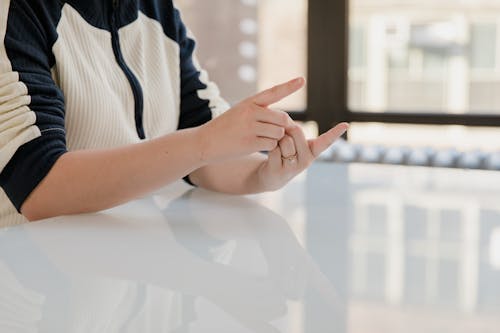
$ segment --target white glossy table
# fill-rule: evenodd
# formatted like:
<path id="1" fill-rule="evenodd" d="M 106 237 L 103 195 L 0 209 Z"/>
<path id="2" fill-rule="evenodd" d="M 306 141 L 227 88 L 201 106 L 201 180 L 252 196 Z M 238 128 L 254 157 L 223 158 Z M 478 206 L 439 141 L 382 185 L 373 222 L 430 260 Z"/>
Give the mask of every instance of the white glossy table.
<path id="1" fill-rule="evenodd" d="M 233 197 L 212 193 L 177 183 L 152 196 L 98 214 L 59 218 L 0 230 L 0 332 L 86 333 L 101 332 L 215 332 L 219 333 L 268 332 L 299 333 L 364 332 L 500 332 L 500 173 L 491 172 L 364 165 L 341 165 L 319 163 L 279 192 L 247 197 Z"/>

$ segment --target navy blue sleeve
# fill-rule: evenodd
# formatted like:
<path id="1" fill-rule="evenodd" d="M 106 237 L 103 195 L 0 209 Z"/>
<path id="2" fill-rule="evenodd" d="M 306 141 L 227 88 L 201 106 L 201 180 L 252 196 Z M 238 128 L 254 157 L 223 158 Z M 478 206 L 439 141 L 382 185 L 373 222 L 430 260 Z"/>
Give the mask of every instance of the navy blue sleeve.
<path id="1" fill-rule="evenodd" d="M 187 29 L 182 21 L 180 13 L 174 6 L 172 1 L 154 0 L 156 1 L 149 1 L 141 2 L 141 9 L 147 16 L 155 19 L 161 24 L 166 36 L 177 42 L 179 49 L 181 82 L 180 103 L 180 113 L 178 125 L 178 129 L 185 129 L 199 126 L 207 122 L 226 111 L 229 107 L 228 103 L 222 98 L 216 85 L 208 79 L 208 75 L 205 71 L 201 69 L 195 55 L 196 43 L 193 37 L 190 37 Z M 188 176 L 183 179 L 193 186 Z"/>
<path id="2" fill-rule="evenodd" d="M 57 36 L 55 29 L 50 26 L 58 19 L 51 16 L 59 12 L 58 8 L 50 8 L 59 4 L 59 1 L 48 1 L 42 6 L 32 1 L 18 0 L 10 2 L 10 6 L 0 6 L 0 34 L 0 38 L 4 48 L 0 47 L 0 185 L 18 211 L 26 199 L 47 174 L 60 156 L 66 152 L 64 117 L 64 97 L 51 76 L 51 69 L 54 65 L 54 59 L 51 50 Z"/>
<path id="3" fill-rule="evenodd" d="M 182 129 L 200 126 L 228 109 L 229 105 L 221 97 L 218 88 L 214 83 L 209 81 L 207 73 L 202 70 L 195 56 L 195 51 L 196 43 L 193 37 L 190 37 L 186 28 L 182 21 L 178 10 L 174 10 L 174 21 L 176 26 L 177 34 L 176 38 L 180 48 L 181 91 L 181 108 L 178 129 Z M 182 179 L 194 187 L 188 175 Z"/>
<path id="4" fill-rule="evenodd" d="M 184 24 L 181 19 L 179 11 L 175 9 L 174 14 L 174 19 L 177 30 L 177 39 L 180 49 L 181 90 L 181 110 L 178 129 L 200 126 L 225 111 L 229 108 L 228 104 L 221 98 L 219 91 L 216 85 L 210 81 L 206 72 L 202 70 L 195 55 L 196 42 L 189 34 Z"/>
<path id="5" fill-rule="evenodd" d="M 200 81 L 200 70 L 196 68 L 193 59 L 193 53 L 196 45 L 195 41 L 187 36 L 186 28 L 180 18 L 180 13 L 176 10 L 176 14 L 175 18 L 178 26 L 178 41 L 180 48 L 181 86 L 181 110 L 179 122 L 179 129 L 199 126 L 212 119 L 212 115 L 209 106 L 209 100 L 199 98 L 198 91 L 205 89 L 208 86 Z"/>
<path id="6" fill-rule="evenodd" d="M 146 15 L 158 21 L 161 25 L 166 36 L 175 41 L 179 46 L 181 85 L 180 97 L 181 101 L 178 129 L 182 129 L 200 126 L 226 111 L 229 107 L 228 103 L 220 96 L 220 92 L 215 83 L 209 80 L 207 72 L 202 70 L 196 58 L 196 43 L 193 37 L 189 33 L 181 18 L 181 14 L 174 6 L 172 1 L 158 0 L 141 2 L 141 11 Z"/>

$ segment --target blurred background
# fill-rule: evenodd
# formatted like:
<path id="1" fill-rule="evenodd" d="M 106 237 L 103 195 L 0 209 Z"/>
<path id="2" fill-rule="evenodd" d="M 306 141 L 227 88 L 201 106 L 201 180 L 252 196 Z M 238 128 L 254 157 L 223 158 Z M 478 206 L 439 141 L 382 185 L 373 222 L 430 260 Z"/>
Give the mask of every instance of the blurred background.
<path id="1" fill-rule="evenodd" d="M 389 122 L 370 117 L 368 121 L 354 122 L 349 135 L 350 142 L 362 144 L 379 144 L 387 146 L 431 147 L 464 151 L 478 150 L 490 152 L 500 150 L 500 133 L 487 119 L 476 121 L 460 120 L 461 125 L 466 122 L 476 126 L 443 125 L 440 116 L 500 116 L 500 33 L 500 0 L 345 0 L 346 12 L 332 11 L 323 25 L 325 29 L 312 31 L 308 22 L 314 18 L 319 5 L 328 10 L 330 1 L 316 1 L 314 12 L 307 12 L 312 5 L 306 0 L 204 0 L 177 0 L 177 5 L 182 11 L 184 20 L 197 38 L 199 58 L 228 101 L 234 103 L 260 90 L 299 75 L 308 77 L 308 69 L 317 68 L 310 61 L 321 58 L 322 48 L 308 49 L 308 36 L 321 35 L 336 44 L 324 46 L 337 52 L 338 58 L 332 57 L 330 52 L 322 62 L 327 76 L 329 63 L 341 63 L 346 53 L 345 104 L 323 112 L 347 114 L 358 111 L 379 114 L 406 114 L 429 115 L 438 121 L 426 120 L 424 125 L 410 124 L 407 119 Z M 285 110 L 299 112 L 308 110 L 307 89 L 277 105 Z M 345 43 L 338 43 L 340 31 L 333 26 L 348 12 Z M 310 73 L 315 82 L 308 81 L 317 88 L 316 78 L 322 73 Z M 327 100 L 331 97 L 326 94 L 321 97 Z M 331 123 L 319 127 L 327 128 Z"/>
<path id="2" fill-rule="evenodd" d="M 178 0 L 176 3 L 181 10 L 184 20 L 197 39 L 200 61 L 211 77 L 219 86 L 225 98 L 232 104 L 270 86 L 296 76 L 306 76 L 307 68 L 307 0 L 271 0 L 267 1 L 247 0 L 210 0 L 206 1 L 186 0 Z M 278 105 L 290 110 L 306 110 L 306 91 L 304 90 Z"/>
<path id="3" fill-rule="evenodd" d="M 314 135 L 339 121 L 348 120 L 352 122 L 347 141 L 331 151 L 327 159 L 360 162 L 500 170 L 500 0 L 494 0 L 240 0 L 176 0 L 185 20 L 199 41 L 199 58 L 228 101 L 234 103 L 256 92 L 298 75 L 308 78 L 308 88 L 276 106 L 291 112 Z M 500 298 L 496 289 L 500 276 L 500 215 L 498 185 L 491 181 L 497 171 L 453 170 L 442 168 L 371 168 L 365 164 L 352 164 L 345 177 L 349 185 L 349 214 L 355 225 L 349 230 L 350 292 L 354 299 L 350 305 L 349 332 L 422 332 L 441 327 L 438 332 L 497 332 Z M 286 199 L 277 198 L 272 200 L 286 206 Z"/>

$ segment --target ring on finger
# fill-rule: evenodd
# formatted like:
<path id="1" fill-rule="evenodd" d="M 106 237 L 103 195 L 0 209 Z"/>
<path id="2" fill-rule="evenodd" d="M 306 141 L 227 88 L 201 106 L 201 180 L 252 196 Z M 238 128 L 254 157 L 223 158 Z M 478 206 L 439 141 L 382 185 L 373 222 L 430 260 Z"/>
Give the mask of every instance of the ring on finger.
<path id="1" fill-rule="evenodd" d="M 288 156 L 284 157 L 286 156 L 281 156 L 281 158 L 284 162 L 285 161 L 291 162 L 296 160 L 297 158 L 297 153 L 293 154 L 295 155 Z"/>

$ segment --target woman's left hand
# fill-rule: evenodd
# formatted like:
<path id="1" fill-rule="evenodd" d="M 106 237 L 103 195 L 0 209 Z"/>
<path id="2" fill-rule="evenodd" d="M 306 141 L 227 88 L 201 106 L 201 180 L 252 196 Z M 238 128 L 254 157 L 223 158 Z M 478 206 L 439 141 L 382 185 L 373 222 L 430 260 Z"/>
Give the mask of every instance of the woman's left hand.
<path id="1" fill-rule="evenodd" d="M 280 188 L 301 172 L 308 168 L 315 159 L 341 136 L 345 133 L 349 126 L 347 123 L 340 123 L 327 132 L 315 139 L 307 140 L 300 126 L 296 124 L 287 128 L 285 136 L 279 141 L 279 145 L 269 153 L 267 161 L 262 164 L 258 171 L 259 175 L 259 182 L 265 190 L 275 190 Z"/>

